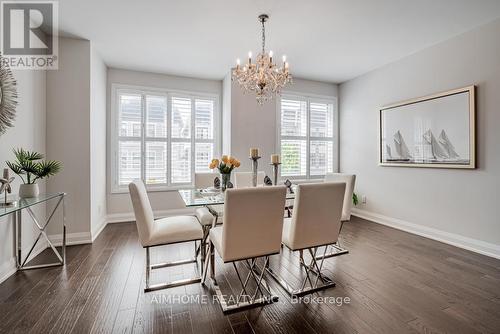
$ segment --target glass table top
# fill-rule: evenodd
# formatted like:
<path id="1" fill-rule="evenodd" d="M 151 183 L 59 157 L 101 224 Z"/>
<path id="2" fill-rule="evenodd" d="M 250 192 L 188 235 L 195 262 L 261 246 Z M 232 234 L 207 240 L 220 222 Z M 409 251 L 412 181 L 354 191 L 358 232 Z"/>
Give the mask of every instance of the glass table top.
<path id="1" fill-rule="evenodd" d="M 17 196 L 13 196 L 15 197 L 9 196 L 8 199 L 9 201 L 13 201 L 17 202 L 12 206 L 6 207 L 0 207 L 0 217 L 4 216 L 23 209 L 40 203 L 45 202 L 57 197 L 64 196 L 65 194 L 63 191 L 58 193 L 53 193 L 41 194 L 37 197 L 31 198 L 20 198 Z M 4 202 L 4 193 L 0 197 L 0 202 Z"/>
<path id="2" fill-rule="evenodd" d="M 225 194 L 219 190 L 211 188 L 206 189 L 182 189 L 178 190 L 179 193 L 184 202 L 187 207 L 199 206 L 216 205 L 220 205 L 224 204 Z M 287 191 L 286 199 L 290 200 L 295 198 L 295 193 L 291 193 Z"/>

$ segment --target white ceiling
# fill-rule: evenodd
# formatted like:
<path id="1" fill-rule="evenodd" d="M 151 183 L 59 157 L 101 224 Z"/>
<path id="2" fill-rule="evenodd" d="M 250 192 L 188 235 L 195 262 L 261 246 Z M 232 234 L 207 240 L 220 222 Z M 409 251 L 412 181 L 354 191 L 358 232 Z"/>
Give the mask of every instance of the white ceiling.
<path id="1" fill-rule="evenodd" d="M 262 13 L 270 14 L 270 20 L 267 25 L 267 46 L 279 56 L 286 52 L 293 76 L 331 82 L 342 82 L 350 79 L 500 17 L 500 0 L 275 0 L 60 0 L 59 15 L 62 34 L 91 40 L 108 66 L 154 72 L 213 79 L 222 79 L 238 57 L 244 59 L 250 49 L 256 54 L 260 46 L 260 27 L 256 17 Z"/>

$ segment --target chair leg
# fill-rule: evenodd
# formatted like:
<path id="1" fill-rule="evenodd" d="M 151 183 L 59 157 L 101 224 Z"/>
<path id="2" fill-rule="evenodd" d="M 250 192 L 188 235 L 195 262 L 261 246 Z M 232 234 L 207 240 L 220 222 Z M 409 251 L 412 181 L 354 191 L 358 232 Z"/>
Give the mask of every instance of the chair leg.
<path id="1" fill-rule="evenodd" d="M 335 283 L 321 272 L 323 267 L 323 263 L 326 257 L 324 253 L 322 257 L 319 266 L 316 260 L 316 256 L 317 248 L 309 248 L 308 250 L 311 255 L 310 263 L 305 262 L 302 251 L 300 255 L 300 268 L 304 268 L 305 276 L 299 288 L 295 288 L 293 287 L 270 268 L 266 269 L 273 279 L 286 291 L 292 296 L 299 296 L 335 286 Z M 311 274 L 316 276 L 314 283 L 311 278 Z M 325 252 L 326 254 L 326 247 Z"/>
<path id="2" fill-rule="evenodd" d="M 146 286 L 144 290 L 146 292 L 157 290 L 170 288 L 190 284 L 197 283 L 201 282 L 201 278 L 199 275 L 192 278 L 182 279 L 175 281 L 157 284 L 151 285 L 150 282 L 150 278 L 151 270 L 156 269 L 181 265 L 192 263 L 196 264 L 197 271 L 199 272 L 199 269 L 196 257 L 189 259 L 175 261 L 155 264 L 151 265 L 150 254 L 150 248 L 154 246 L 146 247 Z M 196 255 L 196 250 L 194 254 Z"/>
<path id="3" fill-rule="evenodd" d="M 333 251 L 324 254 L 325 258 L 328 258 L 343 255 L 347 254 L 350 252 L 346 249 L 341 247 L 339 240 L 338 239 L 336 243 L 331 245 L 325 246 L 327 248 L 331 246 L 333 249 Z M 344 222 L 345 221 L 341 221 L 341 226 L 339 232 L 339 236 L 342 229 Z M 316 260 L 321 260 L 324 258 L 321 256 L 317 257 L 316 256 Z"/>
<path id="4" fill-rule="evenodd" d="M 235 271 L 239 282 L 241 286 L 241 290 L 236 296 L 228 296 L 222 292 L 215 279 L 212 279 L 213 286 L 218 300 L 224 313 L 239 310 L 253 306 L 265 304 L 274 302 L 278 300 L 277 295 L 271 290 L 264 277 L 266 273 L 265 268 L 268 266 L 269 258 L 267 255 L 262 270 L 256 265 L 257 258 L 252 258 L 248 263 L 248 259 L 242 260 L 246 265 L 249 271 L 244 281 L 235 262 L 241 262 L 237 261 L 232 262 Z M 255 282 L 256 286 L 254 291 L 249 291 L 248 284 L 251 279 Z"/>
<path id="5" fill-rule="evenodd" d="M 149 247 L 146 247 L 146 289 L 149 289 L 150 285 L 150 274 L 151 270 L 150 261 L 150 251 Z"/>
<path id="6" fill-rule="evenodd" d="M 203 271 L 202 284 L 205 285 L 207 274 L 208 268 L 212 257 L 208 256 L 205 260 L 203 267 Z M 210 255 L 210 249 L 209 251 L 209 255 Z"/>
<path id="7" fill-rule="evenodd" d="M 209 251 L 210 255 L 210 277 L 213 279 L 215 279 L 215 255 L 214 246 L 212 242 L 210 241 Z"/>

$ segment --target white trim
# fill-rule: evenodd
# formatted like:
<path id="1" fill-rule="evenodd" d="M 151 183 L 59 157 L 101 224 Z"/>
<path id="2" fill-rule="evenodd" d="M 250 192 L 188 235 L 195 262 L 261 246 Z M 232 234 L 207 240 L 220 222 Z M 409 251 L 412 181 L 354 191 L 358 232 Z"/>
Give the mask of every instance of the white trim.
<path id="1" fill-rule="evenodd" d="M 89 244 L 93 242 L 93 240 L 90 232 L 79 232 L 75 233 L 67 233 L 66 236 L 66 245 L 68 246 L 72 245 Z M 56 246 L 61 246 L 62 244 L 62 234 L 52 234 L 54 235 L 49 235 L 49 238 L 52 243 Z"/>
<path id="2" fill-rule="evenodd" d="M 334 96 L 329 96 L 305 93 L 289 90 L 285 90 L 276 100 L 276 125 L 277 129 L 276 134 L 276 150 L 281 155 L 281 139 L 300 140 L 306 140 L 306 156 L 307 160 L 306 169 L 306 175 L 299 175 L 282 177 L 280 172 L 279 179 L 281 180 L 288 179 L 293 180 L 306 178 L 306 180 L 323 179 L 325 175 L 310 175 L 310 143 L 315 140 L 333 142 L 333 172 L 339 172 L 339 123 L 338 98 Z M 281 136 L 281 99 L 289 99 L 302 101 L 306 101 L 307 116 L 307 127 L 305 136 Z M 310 137 L 310 102 L 332 104 L 333 110 L 333 137 Z"/>
<path id="3" fill-rule="evenodd" d="M 107 222 L 106 217 L 102 217 L 99 222 L 95 228 L 92 228 L 91 234 L 91 238 L 92 242 L 95 240 L 107 225 Z"/>
<path id="4" fill-rule="evenodd" d="M 16 263 L 15 256 L 12 256 L 11 258 L 0 265 L 0 283 L 4 282 L 4 281 L 17 272 L 17 267 Z M 42 252 L 49 247 L 45 239 L 40 239 L 37 245 L 30 256 L 30 261 Z M 30 246 L 22 250 L 22 255 L 26 255 L 29 251 Z"/>
<path id="5" fill-rule="evenodd" d="M 119 92 L 127 92 L 131 94 L 136 94 L 141 96 L 141 113 L 142 125 L 140 138 L 130 138 L 141 142 L 141 151 L 145 152 L 145 143 L 149 141 L 158 141 L 167 143 L 167 184 L 153 185 L 147 185 L 148 190 L 155 187 L 157 191 L 179 190 L 179 186 L 194 186 L 195 154 L 195 144 L 200 142 L 213 143 L 214 147 L 214 156 L 218 156 L 221 152 L 222 138 L 222 134 L 220 130 L 222 126 L 221 107 L 220 94 L 209 93 L 193 91 L 187 91 L 164 88 L 119 84 L 114 82 L 111 85 L 110 127 L 111 148 L 107 158 L 111 158 L 110 183 L 111 194 L 127 193 L 127 186 L 118 186 L 118 165 L 119 161 L 118 150 L 119 135 L 118 122 L 118 116 L 117 112 Z M 166 96 L 167 106 L 167 138 L 147 139 L 144 126 L 146 114 L 144 97 L 148 94 L 162 96 Z M 171 146 L 172 142 L 182 142 L 191 143 L 191 165 L 192 178 L 191 183 L 171 183 Z M 191 117 L 192 123 L 191 134 L 191 138 L 187 139 L 181 138 L 171 138 L 171 117 L 172 115 L 171 104 L 172 97 L 190 98 L 192 103 Z M 195 139 L 196 133 L 194 125 L 195 119 L 194 111 L 196 99 L 205 99 L 214 101 L 213 130 L 213 139 L 208 140 L 204 139 Z M 144 178 L 145 154 L 141 155 L 141 177 Z"/>
<path id="6" fill-rule="evenodd" d="M 495 258 L 500 259 L 500 245 L 498 245 L 480 240 L 467 237 L 458 234 L 447 232 L 433 228 L 416 224 L 399 219 L 390 217 L 376 213 L 371 212 L 357 208 L 352 208 L 352 215 L 380 224 L 421 236 L 441 242 L 477 253 Z"/>

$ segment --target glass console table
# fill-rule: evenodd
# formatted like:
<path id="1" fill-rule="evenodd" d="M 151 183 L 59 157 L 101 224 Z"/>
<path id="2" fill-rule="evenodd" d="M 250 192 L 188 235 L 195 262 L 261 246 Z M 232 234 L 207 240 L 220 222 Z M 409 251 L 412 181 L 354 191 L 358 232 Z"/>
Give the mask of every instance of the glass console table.
<path id="1" fill-rule="evenodd" d="M 16 266 L 18 270 L 22 270 L 42 268 L 64 265 L 65 261 L 66 241 L 66 227 L 65 200 L 66 193 L 60 192 L 61 193 L 41 194 L 37 197 L 33 198 L 15 198 L 15 205 L 8 207 L 0 207 L 0 217 L 12 215 L 14 219 L 14 229 Z M 26 265 L 32 253 L 42 236 L 44 237 L 49 246 L 57 257 L 59 261 L 52 263 L 48 263 L 32 265 Z M 36 226 L 39 231 L 38 235 L 29 250 L 27 255 L 23 258 L 22 255 L 22 214 L 23 210 L 28 213 L 32 221 Z M 61 204 L 62 204 L 62 247 L 60 253 L 49 239 L 46 233 L 46 228 L 51 221 Z M 51 201 L 52 200 L 56 201 L 56 205 L 47 217 L 47 219 L 40 220 L 31 209 L 36 205 Z"/>

